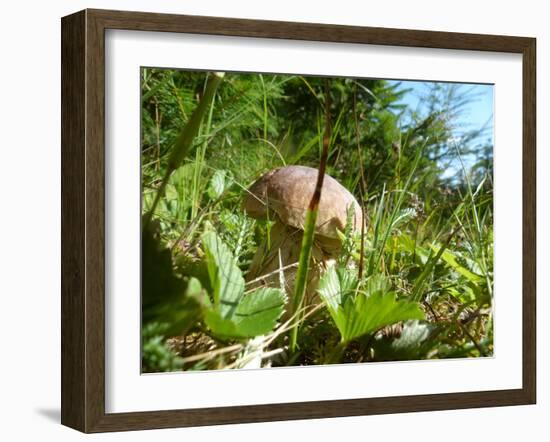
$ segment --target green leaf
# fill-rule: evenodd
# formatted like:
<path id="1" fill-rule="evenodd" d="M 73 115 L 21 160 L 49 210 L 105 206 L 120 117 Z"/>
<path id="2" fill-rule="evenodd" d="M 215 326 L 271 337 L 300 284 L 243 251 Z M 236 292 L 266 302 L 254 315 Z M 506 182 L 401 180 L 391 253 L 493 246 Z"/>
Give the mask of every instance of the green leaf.
<path id="1" fill-rule="evenodd" d="M 231 178 L 228 171 L 219 169 L 215 171 L 210 180 L 209 183 L 207 192 L 209 197 L 213 200 L 219 198 L 223 194 L 225 190 L 231 186 L 232 182 Z"/>
<path id="2" fill-rule="evenodd" d="M 344 304 L 347 297 L 354 294 L 358 285 L 358 280 L 355 274 L 344 268 L 332 266 L 327 271 L 319 283 L 318 291 L 329 308 L 336 310 L 340 305 Z"/>
<path id="3" fill-rule="evenodd" d="M 210 231 L 203 234 L 202 240 L 206 255 L 207 266 L 211 285 L 213 289 L 213 304 L 207 298 L 203 305 L 203 311 L 204 321 L 213 334 L 222 339 L 236 339 L 249 338 L 267 333 L 273 329 L 283 312 L 286 299 L 284 292 L 274 288 L 260 288 L 249 294 L 244 295 L 244 281 L 241 271 L 237 266 L 234 258 L 228 248 L 214 232 Z M 199 281 L 193 278 L 188 285 L 195 294 L 201 291 Z"/>
<path id="4" fill-rule="evenodd" d="M 387 278 L 379 274 L 375 274 L 370 277 L 366 280 L 364 284 L 363 291 L 367 293 L 367 294 L 379 292 L 383 292 L 384 293 L 390 291 L 391 287 L 391 284 Z"/>
<path id="5" fill-rule="evenodd" d="M 200 308 L 199 304 L 193 296 L 189 296 L 186 291 L 186 281 L 178 277 L 173 271 L 172 258 L 170 250 L 162 246 L 160 241 L 150 229 L 144 229 L 142 233 L 142 273 L 141 277 L 142 297 L 142 320 L 144 324 L 155 321 L 169 323 L 170 327 L 166 332 L 167 336 L 174 334 L 183 334 L 194 326 L 199 316 Z"/>
<path id="6" fill-rule="evenodd" d="M 352 340 L 374 332 L 385 326 L 402 321 L 416 319 L 424 319 L 424 315 L 418 303 L 404 300 L 396 300 L 395 293 L 384 291 L 388 287 L 379 280 L 369 285 L 367 281 L 366 290 L 376 290 L 372 292 L 359 291 L 352 287 L 357 287 L 357 279 L 346 275 L 350 271 L 342 268 L 338 269 L 331 267 L 327 271 L 319 283 L 319 293 L 325 303 L 334 322 L 340 333 L 342 342 L 346 343 Z"/>
<path id="7" fill-rule="evenodd" d="M 414 320 L 405 322 L 400 337 L 393 339 L 384 336 L 373 341 L 374 356 L 374 360 L 379 361 L 416 360 L 421 359 L 425 359 L 430 351 L 438 344 L 437 340 L 433 339 L 434 331 L 436 327 L 427 323 Z"/>
<path id="8" fill-rule="evenodd" d="M 404 252 L 408 254 L 415 255 L 416 261 L 418 264 L 425 265 L 428 260 L 429 256 L 429 251 L 425 248 L 416 243 L 414 239 L 409 235 L 405 233 L 402 233 L 396 236 L 396 243 L 397 251 Z"/>
<path id="9" fill-rule="evenodd" d="M 464 266 L 459 263 L 456 254 L 447 249 L 441 254 L 441 259 L 458 273 L 463 276 L 470 281 L 474 283 L 478 283 L 483 281 L 484 279 L 481 275 L 477 275 Z M 431 245 L 434 252 L 438 252 L 439 248 L 435 245 Z"/>
<path id="10" fill-rule="evenodd" d="M 285 294 L 280 289 L 263 287 L 243 297 L 234 315 L 233 320 L 238 326 L 239 331 L 244 335 L 249 336 L 255 336 L 267 333 L 273 328 L 283 312 L 286 299 Z"/>
<path id="11" fill-rule="evenodd" d="M 207 231 L 202 236 L 202 242 L 205 250 L 207 267 L 213 293 L 214 306 L 223 318 L 228 318 L 233 315 L 244 292 L 245 283 L 241 271 L 238 267 L 233 256 L 226 245 L 222 241 L 213 231 Z"/>
<path id="12" fill-rule="evenodd" d="M 261 288 L 243 297 L 236 310 L 234 315 L 229 318 L 223 318 L 217 311 L 210 309 L 205 312 L 205 322 L 215 335 L 221 338 L 251 338 L 260 335 L 266 334 L 274 328 L 283 312 L 285 303 L 285 295 L 281 290 L 272 288 Z"/>
<path id="13" fill-rule="evenodd" d="M 430 333 L 430 325 L 428 324 L 417 321 L 408 321 L 404 326 L 400 337 L 396 339 L 392 342 L 392 346 L 395 350 L 400 351 L 409 350 L 419 346 L 427 339 Z"/>

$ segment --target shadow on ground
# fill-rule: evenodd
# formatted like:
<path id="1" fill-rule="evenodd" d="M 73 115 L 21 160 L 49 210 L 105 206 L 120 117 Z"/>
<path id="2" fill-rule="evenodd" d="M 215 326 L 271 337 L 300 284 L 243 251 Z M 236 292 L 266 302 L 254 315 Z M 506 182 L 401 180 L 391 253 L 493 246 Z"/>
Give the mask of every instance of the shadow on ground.
<path id="1" fill-rule="evenodd" d="M 60 423 L 60 409 L 56 408 L 41 408 L 35 410 L 38 415 L 40 415 L 49 420 L 56 423 Z"/>

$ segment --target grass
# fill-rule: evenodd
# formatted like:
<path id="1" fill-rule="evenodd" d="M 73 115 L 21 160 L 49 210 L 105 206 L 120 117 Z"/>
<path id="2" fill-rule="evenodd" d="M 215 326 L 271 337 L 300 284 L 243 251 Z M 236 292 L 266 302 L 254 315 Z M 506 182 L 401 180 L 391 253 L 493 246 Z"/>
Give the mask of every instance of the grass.
<path id="1" fill-rule="evenodd" d="M 143 180 L 142 305 L 143 372 L 191 370 L 486 356 L 493 353 L 492 318 L 493 292 L 492 157 L 483 158 L 482 167 L 468 160 L 473 151 L 479 158 L 492 150 L 469 135 L 460 143 L 453 136 L 453 118 L 458 108 L 470 105 L 467 97 L 436 88 L 430 100 L 430 113 L 424 116 L 399 104 L 405 91 L 382 80 L 325 79 L 312 77 L 260 74 L 222 74 L 155 69 L 142 69 L 142 174 Z M 272 288 L 255 288 L 256 281 L 247 281 L 247 272 L 258 247 L 269 241 L 275 213 L 265 222 L 248 217 L 240 206 L 250 184 L 268 170 L 292 163 L 317 167 L 339 180 L 358 200 L 367 220 L 359 233 L 348 227 L 341 232 L 342 251 L 335 264 L 320 279 L 318 301 L 308 304 L 303 300 L 308 271 L 315 263 L 311 258 L 316 209 L 322 193 L 317 192 L 310 204 L 298 262 L 277 271 Z M 460 163 L 459 173 L 449 176 L 443 164 Z M 294 291 L 286 293 L 285 280 L 295 275 Z"/>

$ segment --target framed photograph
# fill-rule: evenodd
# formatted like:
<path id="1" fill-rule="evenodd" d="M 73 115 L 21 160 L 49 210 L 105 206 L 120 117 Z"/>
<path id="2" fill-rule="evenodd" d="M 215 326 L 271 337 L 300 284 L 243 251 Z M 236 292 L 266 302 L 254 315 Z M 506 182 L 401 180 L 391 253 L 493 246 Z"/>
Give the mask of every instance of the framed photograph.
<path id="1" fill-rule="evenodd" d="M 98 10 L 83 10 L 62 20 L 62 423 L 84 432 L 98 432 L 530 404 L 536 401 L 536 175 L 535 38 Z"/>

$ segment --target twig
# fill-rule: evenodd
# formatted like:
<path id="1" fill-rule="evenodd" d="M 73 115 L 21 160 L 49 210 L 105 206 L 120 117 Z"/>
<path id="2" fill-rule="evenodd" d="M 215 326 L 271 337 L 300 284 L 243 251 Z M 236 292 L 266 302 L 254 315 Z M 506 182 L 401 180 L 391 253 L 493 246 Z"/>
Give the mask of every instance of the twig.
<path id="1" fill-rule="evenodd" d="M 248 285 L 253 284 L 269 277 L 284 271 L 298 266 L 298 262 L 297 262 L 290 264 L 275 270 L 269 273 L 260 276 L 252 280 L 245 283 L 245 285 Z"/>
<path id="2" fill-rule="evenodd" d="M 195 355 L 187 357 L 181 359 L 182 363 L 187 363 L 194 362 L 200 360 L 206 359 L 207 360 L 212 358 L 221 354 L 234 352 L 242 350 L 244 346 L 241 344 L 235 344 L 228 347 L 224 347 L 219 349 L 213 350 Z"/>

